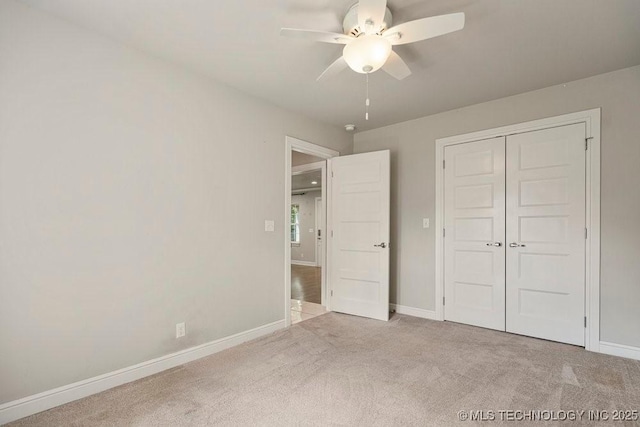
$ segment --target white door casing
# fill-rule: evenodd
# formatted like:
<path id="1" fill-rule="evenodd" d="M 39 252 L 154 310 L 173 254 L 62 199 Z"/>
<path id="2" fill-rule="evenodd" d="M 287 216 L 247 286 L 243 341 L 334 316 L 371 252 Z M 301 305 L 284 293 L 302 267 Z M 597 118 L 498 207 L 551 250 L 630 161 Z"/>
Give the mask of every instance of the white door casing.
<path id="1" fill-rule="evenodd" d="M 284 155 L 285 170 L 284 181 L 285 179 L 283 214 L 283 222 L 284 226 L 282 230 L 283 235 L 284 253 L 284 307 L 283 305 L 285 324 L 287 327 L 291 325 L 291 311 L 290 307 L 291 289 L 291 255 L 290 232 L 291 204 L 291 177 L 294 170 L 299 171 L 313 166 L 307 165 L 292 167 L 292 151 L 296 151 L 307 154 L 326 159 L 339 156 L 339 152 L 334 150 L 304 141 L 290 136 L 286 136 Z M 321 271 L 321 302 L 327 310 L 331 311 L 330 302 L 327 296 L 328 281 L 326 271 L 329 267 L 327 264 L 328 257 L 324 257 L 325 267 Z M 320 167 L 322 170 L 322 190 L 323 200 L 330 200 L 331 187 L 327 178 L 327 162 L 321 162 Z M 326 221 L 330 220 L 328 215 L 325 216 L 325 229 L 329 228 Z M 325 244 L 324 250 L 328 249 Z"/>
<path id="2" fill-rule="evenodd" d="M 330 249 L 329 269 L 331 292 L 331 309 L 335 311 L 387 321 L 389 317 L 389 246 L 390 224 L 390 151 L 386 150 L 334 158 L 329 161 L 329 172 L 331 183 L 330 211 L 332 228 L 328 234 Z"/>
<path id="3" fill-rule="evenodd" d="M 510 332 L 583 346 L 584 342 L 585 290 L 585 200 L 585 123 L 570 125 L 507 136 L 507 203 L 506 242 L 506 330 Z"/>
<path id="4" fill-rule="evenodd" d="M 477 142 L 447 146 L 445 150 L 444 191 L 444 262 L 445 297 L 444 316 L 447 320 L 501 330 L 505 329 L 505 176 L 505 137 L 499 137 Z"/>

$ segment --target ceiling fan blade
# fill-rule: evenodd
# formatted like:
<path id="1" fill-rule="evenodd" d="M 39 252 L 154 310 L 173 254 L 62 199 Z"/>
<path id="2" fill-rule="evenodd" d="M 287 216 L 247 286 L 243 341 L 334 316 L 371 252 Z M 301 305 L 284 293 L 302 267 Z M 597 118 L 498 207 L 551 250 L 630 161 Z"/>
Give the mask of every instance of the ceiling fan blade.
<path id="1" fill-rule="evenodd" d="M 360 29 L 367 34 L 375 33 L 379 31 L 383 23 L 386 10 L 387 0 L 360 0 L 358 4 L 358 20 Z M 366 25 L 369 21 L 370 25 Z"/>
<path id="2" fill-rule="evenodd" d="M 410 75 L 411 75 L 411 71 L 407 65 L 401 57 L 396 53 L 392 51 L 387 61 L 383 66 L 382 69 L 390 75 L 398 80 L 402 80 Z"/>
<path id="3" fill-rule="evenodd" d="M 325 80 L 330 78 L 338 74 L 346 69 L 348 65 L 342 56 L 341 56 L 328 67 L 317 79 L 317 81 Z"/>
<path id="4" fill-rule="evenodd" d="M 346 44 L 353 40 L 353 37 L 343 34 L 328 32 L 302 29 L 282 28 L 279 35 L 292 38 L 304 39 L 319 42 L 341 44 Z"/>
<path id="5" fill-rule="evenodd" d="M 443 15 L 425 18 L 407 22 L 390 28 L 383 33 L 384 37 L 389 39 L 392 45 L 400 45 L 419 41 L 435 37 L 459 30 L 464 29 L 465 17 L 464 13 L 455 13 L 453 14 Z"/>

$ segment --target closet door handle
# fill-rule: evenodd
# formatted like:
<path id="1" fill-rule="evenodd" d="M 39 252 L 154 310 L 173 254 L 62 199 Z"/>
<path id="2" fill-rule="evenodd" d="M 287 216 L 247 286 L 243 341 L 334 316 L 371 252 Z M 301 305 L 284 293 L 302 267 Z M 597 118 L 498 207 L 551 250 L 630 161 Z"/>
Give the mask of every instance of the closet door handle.
<path id="1" fill-rule="evenodd" d="M 374 247 L 379 247 L 383 249 L 386 248 L 386 243 L 382 242 L 384 243 L 376 244 L 374 244 Z"/>
<path id="2" fill-rule="evenodd" d="M 486 246 L 491 246 L 500 247 L 502 246 L 502 242 L 495 242 L 493 243 L 487 243 Z"/>
<path id="3" fill-rule="evenodd" d="M 521 244 L 514 242 L 513 242 L 509 244 L 509 247 L 513 248 L 520 247 L 526 247 L 526 245 L 525 244 Z"/>

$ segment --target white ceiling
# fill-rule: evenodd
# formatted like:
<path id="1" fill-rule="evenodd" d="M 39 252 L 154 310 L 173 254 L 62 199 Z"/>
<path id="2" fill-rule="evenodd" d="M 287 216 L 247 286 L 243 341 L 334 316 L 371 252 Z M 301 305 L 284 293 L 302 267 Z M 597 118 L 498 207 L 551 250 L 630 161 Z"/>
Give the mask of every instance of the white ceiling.
<path id="1" fill-rule="evenodd" d="M 365 77 L 348 70 L 326 82 L 316 83 L 315 78 L 341 54 L 341 46 L 286 39 L 279 36 L 281 26 L 340 31 L 342 17 L 354 0 L 242 0 L 228 1 L 192 0 L 23 0 L 33 5 L 127 44 L 179 63 L 282 107 L 339 126 L 352 122 L 364 130 L 640 64 L 640 0 L 388 0 L 396 23 L 441 14 L 461 11 L 466 13 L 466 27 L 462 31 L 414 44 L 395 47 L 413 70 L 413 76 L 398 82 L 382 71 L 371 74 L 371 106 L 369 123 L 364 121 Z"/>
<path id="2" fill-rule="evenodd" d="M 315 188 L 319 190 L 322 188 L 321 177 L 321 170 L 315 170 L 308 172 L 292 176 L 292 190 L 308 189 Z M 316 182 L 318 184 L 312 184 L 312 182 Z"/>

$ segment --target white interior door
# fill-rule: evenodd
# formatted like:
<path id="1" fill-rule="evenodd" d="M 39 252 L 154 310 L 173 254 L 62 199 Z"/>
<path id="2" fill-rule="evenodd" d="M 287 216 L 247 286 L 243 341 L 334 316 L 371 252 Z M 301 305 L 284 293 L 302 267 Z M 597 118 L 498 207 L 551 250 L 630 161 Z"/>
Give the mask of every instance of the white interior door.
<path id="1" fill-rule="evenodd" d="M 507 250 L 506 329 L 510 332 L 584 346 L 585 280 L 585 125 L 582 123 L 508 136 L 507 141 Z"/>
<path id="2" fill-rule="evenodd" d="M 445 230 L 444 243 L 445 319 L 499 330 L 505 330 L 505 137 L 449 146 L 445 148 L 444 208 Z"/>
<path id="3" fill-rule="evenodd" d="M 331 197 L 330 201 L 331 233 L 328 237 L 331 246 L 329 267 L 330 271 L 331 309 L 335 311 L 387 321 L 389 317 L 389 241 L 390 219 L 390 152 L 386 150 L 334 158 L 330 160 Z"/>
<path id="4" fill-rule="evenodd" d="M 316 196 L 315 201 L 315 216 L 316 250 L 316 265 L 321 268 L 323 264 L 323 254 L 322 245 L 324 237 L 323 225 L 323 207 L 322 198 Z"/>

